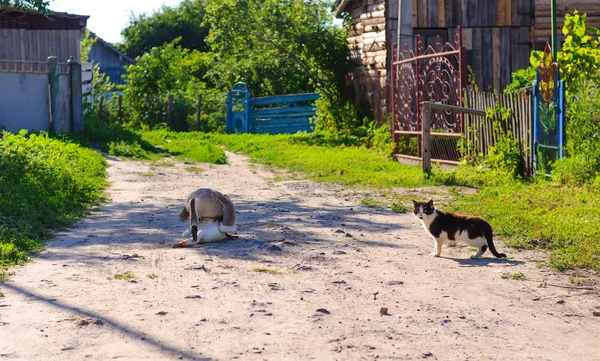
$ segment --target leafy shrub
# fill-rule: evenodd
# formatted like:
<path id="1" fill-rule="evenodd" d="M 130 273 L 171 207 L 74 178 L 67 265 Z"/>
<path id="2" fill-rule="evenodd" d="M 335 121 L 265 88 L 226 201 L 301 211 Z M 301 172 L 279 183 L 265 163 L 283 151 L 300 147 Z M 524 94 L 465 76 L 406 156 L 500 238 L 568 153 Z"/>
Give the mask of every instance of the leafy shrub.
<path id="1" fill-rule="evenodd" d="M 557 52 L 557 61 L 560 65 L 560 69 L 561 79 L 565 82 L 567 93 L 577 89 L 574 83 L 580 78 L 581 74 L 585 74 L 589 81 L 596 84 L 600 83 L 600 29 L 586 25 L 587 14 L 580 14 L 576 11 L 572 15 L 567 13 L 562 31 L 565 36 L 565 40 L 559 52 Z M 513 82 L 504 90 L 508 92 L 518 90 L 532 85 L 536 77 L 536 69 L 541 63 L 543 59 L 541 51 L 532 51 L 530 58 L 530 65 L 528 68 L 519 70 L 513 73 Z"/>
<path id="2" fill-rule="evenodd" d="M 567 124 L 566 129 L 567 143 L 566 148 L 567 158 L 557 161 L 554 166 L 553 175 L 555 180 L 564 184 L 571 184 L 580 185 L 594 182 L 596 175 L 600 170 L 600 132 L 600 87 L 588 79 L 588 73 L 583 77 L 574 81 L 574 90 L 567 95 Z"/>
<path id="3" fill-rule="evenodd" d="M 101 199 L 101 189 L 106 185 L 105 176 L 106 162 L 98 153 L 82 147 L 67 139 L 53 139 L 44 133 L 37 135 L 22 131 L 16 135 L 5 133 L 0 134 L 0 267 L 25 261 L 28 253 L 40 249 L 43 245 L 41 241 L 51 235 L 50 229 L 69 225 L 84 214 L 88 206 Z"/>

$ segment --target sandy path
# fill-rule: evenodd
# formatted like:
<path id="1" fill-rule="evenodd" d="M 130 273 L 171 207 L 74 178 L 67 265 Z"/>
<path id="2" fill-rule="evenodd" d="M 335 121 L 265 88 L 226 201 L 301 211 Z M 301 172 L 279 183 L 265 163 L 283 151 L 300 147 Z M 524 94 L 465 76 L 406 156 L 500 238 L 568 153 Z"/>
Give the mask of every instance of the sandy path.
<path id="1" fill-rule="evenodd" d="M 274 175 L 261 167 L 249 167 L 245 157 L 228 153 L 230 165 L 214 166 L 199 174 L 186 172 L 184 164 L 153 169 L 146 163 L 110 159 L 111 202 L 99 208 L 73 229 L 59 234 L 31 264 L 15 268 L 16 275 L 0 288 L 7 296 L 0 299 L 0 360 L 232 360 L 335 360 L 364 359 L 417 360 L 600 360 L 600 317 L 591 316 L 600 307 L 597 289 L 592 291 L 550 286 L 538 289 L 539 281 L 546 277 L 551 285 L 570 285 L 565 275 L 559 276 L 528 261 L 543 255 L 507 250 L 514 260 L 483 259 L 471 262 L 467 248 L 444 246 L 443 259 L 429 257 L 432 244 L 412 214 L 401 215 L 364 206 L 342 188 L 303 181 L 267 182 Z M 185 224 L 177 220 L 184 195 L 200 186 L 216 188 L 231 196 L 239 209 L 240 240 L 188 249 L 170 249 L 170 243 L 179 240 Z M 523 272 L 531 281 L 502 280 L 502 272 Z M 108 278 L 128 272 L 136 276 L 134 282 Z M 255 272 L 256 267 L 277 270 L 277 274 Z M 380 307 L 388 307 L 390 316 L 379 316 Z M 323 308 L 331 314 L 316 311 Z"/>

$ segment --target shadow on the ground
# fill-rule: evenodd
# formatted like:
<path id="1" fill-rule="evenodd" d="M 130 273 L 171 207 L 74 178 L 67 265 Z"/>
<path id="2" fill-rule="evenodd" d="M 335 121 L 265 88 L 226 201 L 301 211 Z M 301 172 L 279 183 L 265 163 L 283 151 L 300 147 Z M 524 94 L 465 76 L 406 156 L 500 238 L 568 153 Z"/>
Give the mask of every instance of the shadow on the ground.
<path id="1" fill-rule="evenodd" d="M 495 264 L 513 265 L 514 266 L 524 264 L 525 262 L 521 260 L 508 259 L 504 258 L 496 258 L 491 255 L 487 257 L 485 255 L 478 259 L 470 259 L 468 254 L 465 258 L 458 258 L 442 257 L 453 261 L 457 263 L 462 267 L 486 267 Z"/>
<path id="2" fill-rule="evenodd" d="M 30 299 L 38 301 L 59 309 L 64 310 L 73 314 L 83 316 L 100 320 L 106 325 L 110 327 L 117 332 L 138 342 L 147 344 L 162 352 L 174 354 L 176 357 L 180 356 L 184 359 L 188 360 L 205 361 L 211 361 L 212 359 L 193 354 L 188 353 L 179 349 L 173 345 L 128 326 L 122 324 L 110 318 L 94 312 L 86 310 L 80 307 L 71 306 L 65 303 L 36 294 L 22 288 L 12 283 L 6 283 L 2 286 L 25 296 Z"/>
<path id="3" fill-rule="evenodd" d="M 236 204 L 239 240 L 201 245 L 190 250 L 204 253 L 209 256 L 227 259 L 259 260 L 271 253 L 267 249 L 271 244 L 284 241 L 291 241 L 300 245 L 334 245 L 348 243 L 360 243 L 362 247 L 404 248 L 408 246 L 401 243 L 384 242 L 377 239 L 379 235 L 386 235 L 407 227 L 403 224 L 380 222 L 370 219 L 375 212 L 393 212 L 385 210 L 376 211 L 364 206 L 347 207 L 322 203 L 317 206 L 307 206 L 300 197 L 291 197 L 285 200 L 267 201 L 263 203 L 244 201 L 240 195 L 229 194 Z M 120 250 L 125 252 L 129 248 L 147 249 L 168 248 L 173 244 L 182 240 L 181 234 L 189 224 L 178 220 L 183 202 L 165 206 L 156 206 L 151 196 L 145 196 L 143 201 L 121 202 L 101 206 L 81 223 L 68 231 L 59 233 L 50 243 L 49 252 L 40 256 L 44 258 L 57 261 L 75 257 L 78 261 L 93 263 L 116 257 L 108 254 L 99 254 L 86 247 L 74 252 L 75 247 L 94 245 L 121 245 Z M 69 248 L 69 252 L 62 252 L 63 248 Z"/>

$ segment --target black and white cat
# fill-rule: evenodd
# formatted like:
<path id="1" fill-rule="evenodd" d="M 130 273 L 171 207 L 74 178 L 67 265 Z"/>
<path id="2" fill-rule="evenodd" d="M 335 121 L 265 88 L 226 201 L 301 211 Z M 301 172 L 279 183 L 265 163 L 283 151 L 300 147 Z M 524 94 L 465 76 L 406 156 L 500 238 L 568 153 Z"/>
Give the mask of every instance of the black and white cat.
<path id="1" fill-rule="evenodd" d="M 477 247 L 478 251 L 470 257 L 473 259 L 479 258 L 489 248 L 492 254 L 498 258 L 503 258 L 507 256 L 502 253 L 498 253 L 493 243 L 493 236 L 492 227 L 486 221 L 479 217 L 466 216 L 438 210 L 433 206 L 433 200 L 426 202 L 418 202 L 413 200 L 415 216 L 420 219 L 422 224 L 425 229 L 435 240 L 435 247 L 430 256 L 440 257 L 442 246 L 445 241 L 462 241 L 473 247 Z"/>

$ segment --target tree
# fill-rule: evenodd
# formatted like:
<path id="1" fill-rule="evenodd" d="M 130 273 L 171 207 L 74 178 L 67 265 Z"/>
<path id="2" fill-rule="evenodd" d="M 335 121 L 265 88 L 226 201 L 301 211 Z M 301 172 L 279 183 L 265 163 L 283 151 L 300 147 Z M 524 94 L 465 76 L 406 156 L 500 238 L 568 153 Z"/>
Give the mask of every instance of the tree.
<path id="1" fill-rule="evenodd" d="M 25 10 L 32 9 L 40 11 L 47 11 L 49 5 L 52 0 L 0 0 L 0 6 L 13 7 Z"/>
<path id="2" fill-rule="evenodd" d="M 158 11 L 151 15 L 147 15 L 131 16 L 127 27 L 121 33 L 124 39 L 123 43 L 118 44 L 118 49 L 133 58 L 141 55 L 156 47 L 172 42 L 176 38 L 181 37 L 179 44 L 182 48 L 201 51 L 207 51 L 205 40 L 209 28 L 201 26 L 205 13 L 205 0 L 184 0 L 178 7 L 170 7 L 164 6 Z"/>

